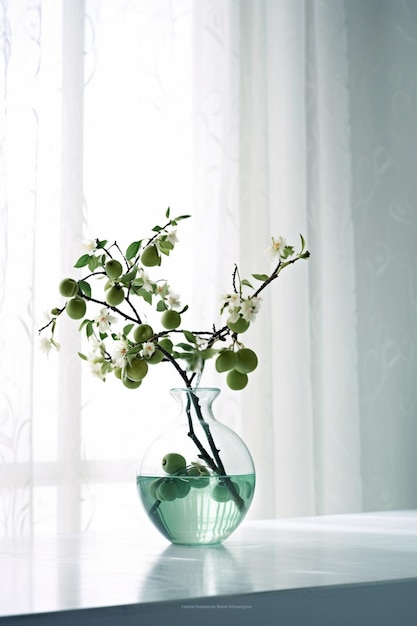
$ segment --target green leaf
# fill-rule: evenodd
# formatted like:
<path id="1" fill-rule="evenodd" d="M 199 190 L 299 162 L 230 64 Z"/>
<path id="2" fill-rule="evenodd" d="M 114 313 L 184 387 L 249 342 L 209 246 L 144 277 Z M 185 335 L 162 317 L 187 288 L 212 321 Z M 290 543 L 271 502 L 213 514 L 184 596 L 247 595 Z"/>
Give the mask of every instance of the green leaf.
<path id="1" fill-rule="evenodd" d="M 86 326 L 86 333 L 87 337 L 90 337 L 94 332 L 93 323 L 90 321 L 89 320 Z"/>
<path id="2" fill-rule="evenodd" d="M 124 337 L 128 337 L 127 336 L 130 332 L 134 326 L 134 324 L 132 323 L 127 325 L 123 328 L 123 333 Z"/>
<path id="3" fill-rule="evenodd" d="M 305 240 L 302 234 L 300 232 L 301 246 L 300 255 L 303 252 L 306 244 Z"/>
<path id="4" fill-rule="evenodd" d="M 84 280 L 80 280 L 78 284 L 80 289 L 87 297 L 91 297 L 91 288 L 88 282 Z"/>
<path id="5" fill-rule="evenodd" d="M 190 343 L 194 343 L 195 344 L 197 343 L 197 339 L 194 334 L 187 330 L 183 330 L 183 333 L 185 337 Z"/>
<path id="6" fill-rule="evenodd" d="M 100 339 L 103 341 L 108 337 L 108 334 L 104 332 L 99 332 Z"/>
<path id="7" fill-rule="evenodd" d="M 128 285 L 129 283 L 135 279 L 137 272 L 137 266 L 133 266 L 133 268 L 120 278 L 120 283 L 121 281 L 124 285 Z M 142 283 L 143 285 L 143 280 Z"/>
<path id="8" fill-rule="evenodd" d="M 285 246 L 282 257 L 285 259 L 292 255 L 294 252 L 294 248 L 291 246 Z"/>
<path id="9" fill-rule="evenodd" d="M 168 207 L 166 212 L 165 215 L 165 216 L 168 220 L 170 216 L 170 207 Z"/>
<path id="10" fill-rule="evenodd" d="M 266 281 L 269 277 L 268 275 L 264 274 L 252 274 L 253 277 L 258 280 L 262 281 Z"/>
<path id="11" fill-rule="evenodd" d="M 94 272 L 100 265 L 101 267 L 101 258 L 99 258 L 93 255 L 94 256 L 90 256 L 90 258 L 88 262 L 88 266 L 91 272 Z"/>
<path id="12" fill-rule="evenodd" d="M 100 240 L 96 239 L 96 249 L 101 249 L 105 247 L 108 241 L 109 240 L 104 240 L 98 241 Z"/>
<path id="13" fill-rule="evenodd" d="M 157 225 L 152 228 L 153 233 L 154 232 L 159 232 L 164 229 L 161 226 Z"/>
<path id="14" fill-rule="evenodd" d="M 80 352 L 78 352 L 78 354 L 80 357 L 82 359 L 86 361 L 88 361 L 88 360 L 87 356 Z"/>
<path id="15" fill-rule="evenodd" d="M 191 217 L 191 215 L 183 215 L 176 217 L 175 220 L 177 222 Z"/>
<path id="16" fill-rule="evenodd" d="M 129 260 L 133 258 L 137 255 L 137 254 L 141 246 L 142 241 L 140 239 L 139 241 L 135 241 L 130 244 L 127 249 L 125 255 L 128 261 Z"/>
<path id="17" fill-rule="evenodd" d="M 140 344 L 136 344 L 129 348 L 130 349 L 126 352 L 126 356 L 129 356 L 134 355 L 141 351 L 143 346 L 142 347 L 142 343 L 138 343 Z"/>
<path id="18" fill-rule="evenodd" d="M 159 312 L 163 312 L 168 309 L 167 308 L 167 307 L 163 300 L 159 300 L 156 306 L 156 310 Z"/>
<path id="19" fill-rule="evenodd" d="M 162 252 L 165 250 L 172 250 L 174 249 L 174 245 L 169 241 L 165 239 L 159 239 L 158 244 L 158 246 Z"/>
<path id="20" fill-rule="evenodd" d="M 187 305 L 186 304 L 180 312 L 179 310 L 179 314 L 181 315 L 188 310 L 189 306 Z"/>
<path id="21" fill-rule="evenodd" d="M 204 360 L 211 358 L 217 354 L 217 350 L 216 350 L 212 348 L 208 348 L 199 352 L 200 357 Z"/>
<path id="22" fill-rule="evenodd" d="M 86 318 L 81 322 L 81 323 L 78 330 L 80 331 L 91 321 Z"/>
<path id="23" fill-rule="evenodd" d="M 247 286 L 252 289 L 253 289 L 253 287 L 249 281 L 245 279 L 244 278 L 241 282 L 241 285 L 243 285 Z"/>
<path id="24" fill-rule="evenodd" d="M 190 344 L 183 343 L 179 342 L 181 343 L 176 344 L 176 347 L 182 348 L 184 350 L 188 352 L 194 351 L 195 350 L 194 346 L 188 345 Z"/>
<path id="25" fill-rule="evenodd" d="M 137 294 L 141 296 L 147 303 L 151 305 L 152 303 L 152 294 L 148 291 L 146 289 L 140 288 L 137 290 Z"/>
<path id="26" fill-rule="evenodd" d="M 74 266 L 75 268 L 79 268 L 84 267 L 88 265 L 90 259 L 90 255 L 88 254 L 84 254 L 79 258 Z"/>

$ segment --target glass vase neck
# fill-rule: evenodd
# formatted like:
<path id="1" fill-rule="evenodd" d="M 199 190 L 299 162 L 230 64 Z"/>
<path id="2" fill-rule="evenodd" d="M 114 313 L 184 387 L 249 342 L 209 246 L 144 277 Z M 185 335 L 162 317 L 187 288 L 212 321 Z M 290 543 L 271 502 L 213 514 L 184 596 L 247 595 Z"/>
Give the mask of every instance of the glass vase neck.
<path id="1" fill-rule="evenodd" d="M 214 401 L 220 394 L 220 389 L 212 387 L 198 387 L 194 388 L 174 388 L 170 390 L 171 394 L 183 408 L 184 407 L 197 399 L 201 407 L 211 411 L 211 407 Z"/>

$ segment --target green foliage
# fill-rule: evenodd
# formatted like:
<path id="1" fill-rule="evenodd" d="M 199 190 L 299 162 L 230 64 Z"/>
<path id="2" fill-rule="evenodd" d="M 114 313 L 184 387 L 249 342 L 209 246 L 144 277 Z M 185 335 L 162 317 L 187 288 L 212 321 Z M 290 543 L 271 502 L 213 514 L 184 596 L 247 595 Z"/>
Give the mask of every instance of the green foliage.
<path id="1" fill-rule="evenodd" d="M 206 330 L 191 330 L 183 326 L 188 308 L 188 304 L 182 304 L 166 280 L 148 277 L 175 251 L 177 224 L 191 216 L 186 214 L 173 217 L 169 206 L 165 213 L 165 223 L 157 224 L 150 229 L 150 236 L 135 239 L 127 246 L 124 255 L 116 241 L 108 246 L 108 239 L 94 239 L 94 250 L 79 257 L 73 267 L 84 272 L 84 276 L 76 278 L 64 278 L 59 285 L 59 294 L 67 300 L 64 306 L 52 308 L 52 320 L 40 331 L 50 330 L 51 344 L 55 345 L 54 334 L 59 316 L 66 310 L 69 317 L 80 322 L 79 328 L 88 340 L 94 341 L 92 356 L 78 352 L 81 359 L 90 363 L 102 379 L 110 372 L 129 389 L 138 389 L 148 372 L 148 364 L 168 363 L 174 366 L 187 387 L 193 387 L 197 375 L 201 375 L 207 361 L 214 358 L 216 372 L 226 375 L 226 381 L 231 389 L 239 390 L 247 386 L 248 376 L 258 365 L 257 355 L 241 343 L 240 335 L 248 330 L 258 310 L 261 292 L 289 265 L 310 255 L 304 237 L 300 235 L 301 249 L 296 255 L 293 246 L 285 244 L 285 240 L 272 238 L 271 250 L 278 260 L 272 273 L 255 273 L 250 276 L 261 284 L 255 289 L 249 279 L 241 278 L 236 265 L 232 275 L 232 290 L 220 307 L 220 313 L 228 316 L 223 325 Z M 142 312 L 143 307 L 152 309 L 159 326 L 152 321 L 152 326 L 142 321 L 148 319 L 148 312 Z M 122 329 L 115 332 L 112 325 L 118 320 L 123 322 Z M 87 303 L 97 308 L 87 318 Z M 120 357 L 113 356 L 116 348 L 120 348 Z"/>

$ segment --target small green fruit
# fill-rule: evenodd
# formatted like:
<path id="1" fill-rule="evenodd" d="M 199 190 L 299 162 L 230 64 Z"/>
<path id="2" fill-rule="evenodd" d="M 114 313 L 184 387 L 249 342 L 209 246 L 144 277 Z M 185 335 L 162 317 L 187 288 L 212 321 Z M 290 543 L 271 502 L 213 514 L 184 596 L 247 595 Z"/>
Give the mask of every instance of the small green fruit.
<path id="1" fill-rule="evenodd" d="M 121 263 L 117 260 L 115 259 L 111 259 L 106 263 L 105 268 L 106 273 L 112 280 L 116 280 L 121 276 L 123 272 L 123 268 Z"/>
<path id="2" fill-rule="evenodd" d="M 155 266 L 159 266 L 161 263 L 161 259 L 156 246 L 153 244 L 146 247 L 142 253 L 140 260 L 143 265 L 148 267 Z"/>
<path id="3" fill-rule="evenodd" d="M 155 351 L 150 357 L 146 359 L 149 364 L 157 364 L 161 362 L 165 358 L 163 353 L 159 350 L 155 348 Z"/>
<path id="4" fill-rule="evenodd" d="M 183 498 L 187 496 L 191 489 L 191 485 L 189 479 L 185 478 L 174 478 L 178 493 L 178 498 Z"/>
<path id="5" fill-rule="evenodd" d="M 226 381 L 230 389 L 235 390 L 240 390 L 247 386 L 248 381 L 248 377 L 246 373 L 241 373 L 237 369 L 233 369 L 227 373 Z"/>
<path id="6" fill-rule="evenodd" d="M 151 326 L 147 324 L 139 324 L 135 329 L 133 334 L 135 342 L 140 343 L 147 341 L 153 337 L 154 332 Z"/>
<path id="7" fill-rule="evenodd" d="M 244 333 L 249 327 L 250 323 L 247 321 L 241 316 L 236 322 L 228 322 L 227 324 L 231 331 L 238 334 Z"/>
<path id="8" fill-rule="evenodd" d="M 233 497 L 232 493 L 230 489 L 226 483 L 219 483 L 215 485 L 211 493 L 212 498 L 216 501 L 220 503 L 222 502 L 226 502 L 232 499 Z M 234 481 L 233 484 L 237 494 L 239 495 L 239 486 Z"/>
<path id="9" fill-rule="evenodd" d="M 64 297 L 68 298 L 72 298 L 77 294 L 78 290 L 78 282 L 71 278 L 65 278 L 60 282 L 59 289 L 60 294 Z"/>
<path id="10" fill-rule="evenodd" d="M 173 349 L 173 342 L 168 337 L 164 337 L 160 339 L 158 343 L 164 350 L 170 354 L 172 353 Z"/>
<path id="11" fill-rule="evenodd" d="M 132 381 L 136 381 L 137 382 L 141 381 L 145 377 L 148 372 L 148 365 L 146 361 L 141 358 L 137 357 L 132 360 L 132 362 L 126 365 L 125 371 L 126 377 Z"/>
<path id="12" fill-rule="evenodd" d="M 169 474 L 173 474 L 182 470 L 186 468 L 186 460 L 181 454 L 175 453 L 168 453 L 163 457 L 162 462 L 162 469 Z"/>
<path id="13" fill-rule="evenodd" d="M 167 309 L 169 310 L 164 311 L 161 317 L 161 323 L 164 328 L 168 330 L 173 330 L 179 327 L 181 323 L 181 317 L 178 312 L 171 309 Z"/>
<path id="14" fill-rule="evenodd" d="M 83 318 L 86 312 L 86 308 L 87 308 L 85 300 L 79 297 L 76 297 L 71 299 L 67 302 L 66 311 L 68 315 L 71 319 L 77 320 Z"/>
<path id="15" fill-rule="evenodd" d="M 248 348 L 243 348 L 237 351 L 237 358 L 238 362 L 235 367 L 239 372 L 243 373 L 247 373 L 251 372 L 256 369 L 258 363 L 258 359 L 256 353 L 252 350 Z"/>
<path id="16" fill-rule="evenodd" d="M 129 389 L 136 389 L 141 385 L 142 381 L 134 381 L 130 379 L 125 376 L 123 376 L 122 379 L 122 381 L 125 387 Z"/>
<path id="17" fill-rule="evenodd" d="M 149 492 L 152 498 L 157 499 L 157 490 L 164 480 L 163 478 L 160 478 L 153 480 L 151 484 L 149 486 Z"/>
<path id="18" fill-rule="evenodd" d="M 232 350 L 228 349 L 221 352 L 216 359 L 215 366 L 217 372 L 221 373 L 233 369 L 238 363 L 238 359 L 236 353 Z"/>
<path id="19" fill-rule="evenodd" d="M 114 285 L 109 289 L 107 290 L 106 295 L 106 302 L 111 306 L 116 306 L 120 305 L 123 301 L 125 296 L 124 295 L 124 291 L 122 287 L 118 285 Z"/>
<path id="20" fill-rule="evenodd" d="M 178 496 L 178 491 L 177 486 L 173 480 L 167 480 L 162 482 L 159 486 L 156 491 L 157 498 L 161 501 L 171 501 L 175 500 Z"/>
<path id="21" fill-rule="evenodd" d="M 187 473 L 190 478 L 190 483 L 193 488 L 204 488 L 209 484 L 210 476 L 208 469 L 206 467 L 199 464 L 193 464 L 193 466 L 187 470 Z"/>

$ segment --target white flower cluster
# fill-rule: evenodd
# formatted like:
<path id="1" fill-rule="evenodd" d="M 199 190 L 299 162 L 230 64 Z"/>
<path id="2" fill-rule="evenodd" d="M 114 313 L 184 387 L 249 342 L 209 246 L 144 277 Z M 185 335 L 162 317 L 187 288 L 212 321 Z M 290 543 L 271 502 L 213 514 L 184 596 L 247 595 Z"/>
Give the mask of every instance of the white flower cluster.
<path id="1" fill-rule="evenodd" d="M 239 319 L 241 317 L 248 322 L 253 322 L 260 308 L 261 300 L 260 298 L 255 296 L 244 299 L 237 293 L 223 295 L 221 299 L 222 305 L 222 310 L 227 306 L 229 315 L 227 323 L 236 323 Z"/>

